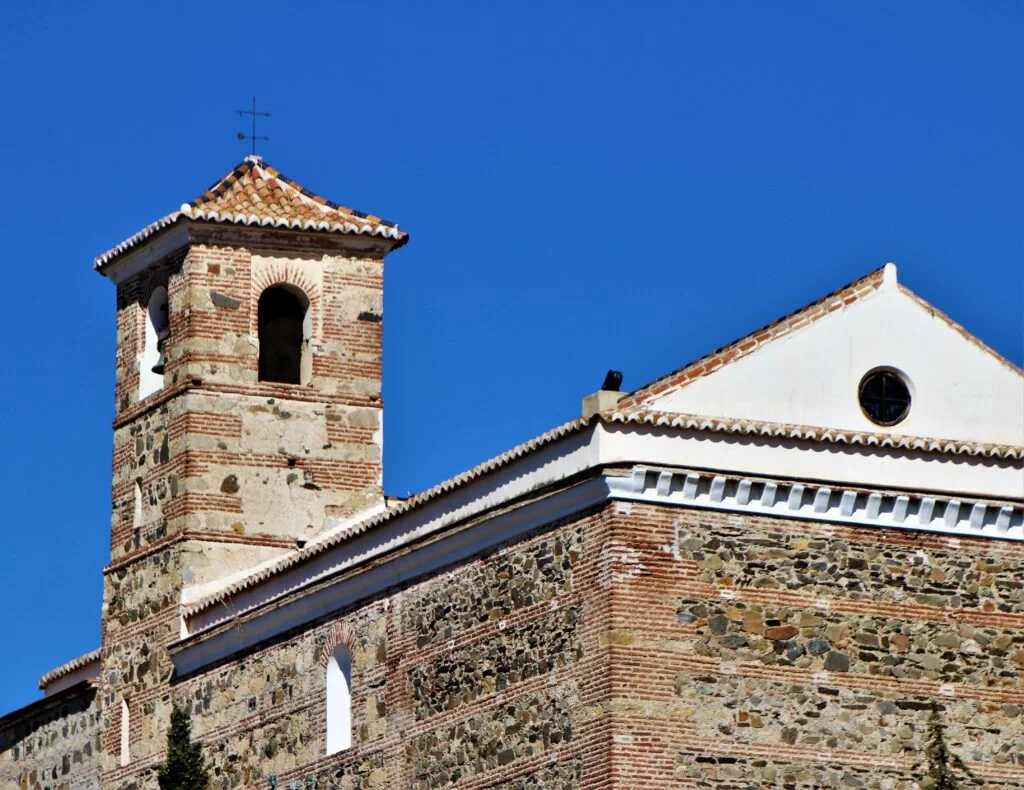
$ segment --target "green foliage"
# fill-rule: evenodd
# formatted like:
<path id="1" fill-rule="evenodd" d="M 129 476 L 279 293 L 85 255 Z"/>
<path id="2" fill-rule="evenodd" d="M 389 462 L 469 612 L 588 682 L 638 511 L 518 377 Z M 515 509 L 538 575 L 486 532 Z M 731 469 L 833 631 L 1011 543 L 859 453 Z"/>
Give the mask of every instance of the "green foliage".
<path id="1" fill-rule="evenodd" d="M 186 710 L 175 705 L 172 710 L 170 728 L 168 732 L 168 743 L 167 760 L 158 767 L 158 779 L 160 790 L 207 790 L 209 783 L 209 777 L 200 743 L 192 741 L 190 717 Z"/>
<path id="2" fill-rule="evenodd" d="M 970 779 L 972 785 L 974 777 L 962 760 L 950 750 L 945 737 L 945 727 L 940 718 L 938 704 L 932 710 L 928 727 L 928 742 L 924 750 L 928 761 L 928 771 L 922 785 L 927 790 L 959 790 L 964 787 L 958 774 L 965 779 Z"/>

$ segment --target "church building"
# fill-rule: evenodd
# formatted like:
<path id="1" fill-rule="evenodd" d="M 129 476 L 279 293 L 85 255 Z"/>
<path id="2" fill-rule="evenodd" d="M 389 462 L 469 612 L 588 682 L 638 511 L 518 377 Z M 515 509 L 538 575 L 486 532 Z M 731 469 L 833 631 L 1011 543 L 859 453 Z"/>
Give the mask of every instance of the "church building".
<path id="1" fill-rule="evenodd" d="M 173 704 L 188 710 L 215 788 L 430 789 L 917 788 L 925 772 L 929 717 L 937 710 L 951 748 L 986 788 L 1024 788 L 1024 372 L 906 287 L 891 263 L 632 392 L 620 392 L 616 375 L 582 401 L 581 416 L 408 499 L 384 497 L 381 394 L 384 266 L 409 237 L 395 224 L 320 197 L 251 156 L 206 191 L 96 258 L 95 269 L 116 287 L 116 370 L 111 529 L 99 645 L 40 678 L 41 699 L 0 717 L 0 788 L 23 790 L 139 790 L 156 788 Z"/>

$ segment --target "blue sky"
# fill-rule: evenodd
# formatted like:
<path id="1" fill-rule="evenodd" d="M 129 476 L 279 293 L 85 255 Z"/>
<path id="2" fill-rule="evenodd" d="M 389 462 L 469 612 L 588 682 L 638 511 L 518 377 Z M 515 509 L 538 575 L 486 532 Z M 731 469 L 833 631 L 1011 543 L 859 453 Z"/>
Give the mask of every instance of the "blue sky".
<path id="1" fill-rule="evenodd" d="M 622 369 L 629 390 L 892 260 L 902 281 L 1019 365 L 1024 354 L 1022 238 L 1024 5 L 1012 1 L 911 3 L 701 2 L 338 3 L 302 2 L 300 12 L 270 3 L 25 3 L 8 6 L 0 33 L 0 149 L 4 154 L 0 215 L 8 287 L 0 317 L 0 441 L 0 589 L 8 648 L 0 653 L 0 714 L 35 699 L 41 673 L 98 645 L 103 567 L 108 556 L 114 353 L 114 288 L 90 270 L 91 257 L 198 194 L 245 156 L 236 110 L 255 94 L 272 113 L 262 151 L 270 164 L 330 199 L 398 221 L 412 241 L 387 262 L 385 306 L 386 488 L 395 495 L 420 490 L 578 414 L 580 397 L 598 388 L 608 368 Z"/>

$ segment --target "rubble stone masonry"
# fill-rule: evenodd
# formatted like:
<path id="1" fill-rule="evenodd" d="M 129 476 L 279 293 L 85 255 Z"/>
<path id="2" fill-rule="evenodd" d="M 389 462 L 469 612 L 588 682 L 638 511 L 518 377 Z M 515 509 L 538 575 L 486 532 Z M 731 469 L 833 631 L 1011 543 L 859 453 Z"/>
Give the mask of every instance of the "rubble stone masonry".
<path id="1" fill-rule="evenodd" d="M 322 531 L 325 517 L 345 517 L 381 502 L 381 404 L 382 249 L 349 249 L 332 240 L 304 234 L 234 229 L 204 231 L 210 237 L 118 286 L 118 338 L 113 496 L 112 559 L 116 561 L 187 529 L 194 538 L 230 542 L 238 570 Z M 309 381 L 298 385 L 258 382 L 257 302 L 264 288 L 281 282 L 302 291 L 309 300 Z M 160 285 L 168 290 L 170 327 L 164 388 L 138 402 L 139 370 L 149 294 Z"/>
<path id="2" fill-rule="evenodd" d="M 822 787 L 915 788 L 921 771 L 927 717 L 934 701 L 941 706 L 950 744 L 989 788 L 1024 788 L 1024 589 L 1024 554 L 1019 543 L 613 502 L 439 573 L 393 590 L 185 678 L 171 677 L 169 659 L 146 664 L 144 642 L 135 643 L 131 615 L 110 638 L 130 646 L 120 658 L 106 660 L 132 680 L 132 760 L 122 769 L 112 737 L 104 737 L 103 788 L 155 788 L 172 698 L 189 705 L 219 788 L 305 787 L 366 788 L 818 788 Z M 325 755 L 325 666 L 339 642 L 352 654 L 353 746 L 339 754 Z M 176 584 L 173 553 L 148 563 L 138 577 L 153 588 Z M 116 596 L 134 609 L 137 594 L 127 589 Z M 114 732 L 118 707 L 105 699 Z M 168 618 L 163 643 L 177 637 Z"/>
<path id="3" fill-rule="evenodd" d="M 165 746 L 158 722 L 167 721 L 173 668 L 165 646 L 179 637 L 181 594 L 279 555 L 324 531 L 326 519 L 343 517 L 381 505 L 381 338 L 384 241 L 330 235 L 200 224 L 191 227 L 191 245 L 118 284 L 118 338 L 110 565 L 105 570 L 100 730 L 102 784 L 107 786 L 159 755 Z M 264 289 L 282 283 L 308 300 L 304 355 L 306 374 L 301 385 L 259 381 L 257 304 Z M 167 289 L 169 327 L 163 388 L 139 400 L 139 375 L 150 296 L 158 286 Z M 121 767 L 122 705 L 128 709 L 129 766 Z"/>
<path id="4" fill-rule="evenodd" d="M 610 708 L 615 734 L 612 759 L 617 787 L 813 788 L 822 787 L 912 788 L 921 774 L 926 723 L 933 701 L 941 705 L 950 743 L 988 787 L 1024 787 L 1024 547 L 1016 543 L 656 507 L 620 506 L 614 520 L 612 560 L 618 569 L 611 596 L 610 663 L 613 685 Z"/>
<path id="5" fill-rule="evenodd" d="M 96 790 L 99 786 L 97 760 L 100 748 L 98 712 L 95 689 L 87 684 L 79 684 L 35 703 L 0 719 L 0 787 L 4 790 L 27 790 L 31 788 L 48 788 L 52 790 Z"/>
<path id="6" fill-rule="evenodd" d="M 171 697 L 185 703 L 192 710 L 195 735 L 206 742 L 217 788 L 270 788 L 272 776 L 280 787 L 314 780 L 319 788 L 565 787 L 581 785 L 584 775 L 607 776 L 608 725 L 604 711 L 608 690 L 604 636 L 607 628 L 600 548 L 606 540 L 607 518 L 600 512 L 550 526 L 521 541 L 343 612 L 190 677 L 174 679 L 146 702 L 142 719 L 151 721 L 159 737 L 133 751 L 133 765 L 104 773 L 105 788 L 153 788 L 155 765 L 162 757 Z M 353 747 L 332 756 L 325 755 L 325 686 L 327 658 L 343 642 L 352 656 Z"/>

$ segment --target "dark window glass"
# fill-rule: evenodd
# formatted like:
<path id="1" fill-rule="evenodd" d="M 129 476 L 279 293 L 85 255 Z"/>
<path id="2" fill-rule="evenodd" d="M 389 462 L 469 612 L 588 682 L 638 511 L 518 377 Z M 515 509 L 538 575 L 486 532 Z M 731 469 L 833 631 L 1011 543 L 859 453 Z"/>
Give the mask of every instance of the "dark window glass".
<path id="1" fill-rule="evenodd" d="M 258 330 L 260 347 L 259 362 L 259 380 L 284 383 L 299 384 L 303 341 L 303 326 L 306 308 L 295 295 L 281 287 L 273 287 L 263 291 L 258 304 Z"/>
<path id="2" fill-rule="evenodd" d="M 876 424 L 888 426 L 895 425 L 904 419 L 909 412 L 911 397 L 905 382 L 894 372 L 886 370 L 869 372 L 861 381 L 859 389 L 860 404 L 865 414 Z"/>

